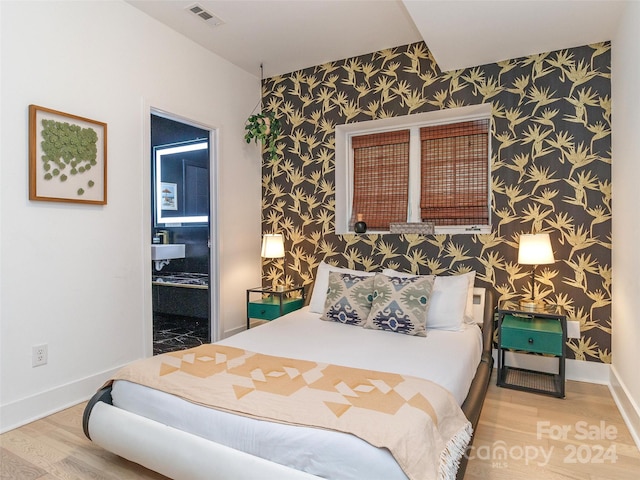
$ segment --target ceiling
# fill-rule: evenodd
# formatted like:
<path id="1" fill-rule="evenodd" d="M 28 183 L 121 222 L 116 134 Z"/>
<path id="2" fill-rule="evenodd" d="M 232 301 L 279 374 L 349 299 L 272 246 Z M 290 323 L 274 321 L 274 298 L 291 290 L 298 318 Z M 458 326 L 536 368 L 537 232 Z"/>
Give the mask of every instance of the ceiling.
<path id="1" fill-rule="evenodd" d="M 627 2 L 612 0 L 319 0 L 126 0 L 130 4 L 241 68 L 259 77 L 261 64 L 266 78 L 337 60 L 424 40 L 443 72 L 559 49 L 578 46 L 612 39 Z M 196 5 L 215 17 L 206 21 L 188 9 Z M 218 19 L 223 22 L 215 26 Z"/>

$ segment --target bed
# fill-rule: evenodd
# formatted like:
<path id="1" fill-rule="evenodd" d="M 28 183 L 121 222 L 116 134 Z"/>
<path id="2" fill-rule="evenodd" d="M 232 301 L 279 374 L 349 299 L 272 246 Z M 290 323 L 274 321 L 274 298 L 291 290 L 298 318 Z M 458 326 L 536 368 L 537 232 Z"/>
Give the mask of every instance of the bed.
<path id="1" fill-rule="evenodd" d="M 85 409 L 83 424 L 86 436 L 105 449 L 175 479 L 298 479 L 329 478 L 352 479 L 363 478 L 406 479 L 407 475 L 386 448 L 377 448 L 351 434 L 318 428 L 267 421 L 212 408 L 121 378 L 109 384 L 95 394 Z M 441 386 L 449 392 L 474 429 L 477 425 L 493 365 L 492 354 L 494 298 L 490 289 L 472 288 L 473 320 L 458 331 L 427 329 L 425 338 L 323 321 L 312 305 L 217 343 L 218 348 L 230 348 L 263 354 L 385 372 L 398 372 L 411 378 L 420 377 Z M 463 479 L 467 460 L 464 455 L 459 461 L 456 478 Z M 425 370 L 424 365 L 438 366 Z"/>

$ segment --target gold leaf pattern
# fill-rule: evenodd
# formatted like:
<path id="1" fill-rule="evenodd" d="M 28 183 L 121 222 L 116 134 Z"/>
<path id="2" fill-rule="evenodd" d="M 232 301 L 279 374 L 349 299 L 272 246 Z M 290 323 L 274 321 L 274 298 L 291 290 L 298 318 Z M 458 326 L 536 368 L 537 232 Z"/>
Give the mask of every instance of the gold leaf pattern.
<path id="1" fill-rule="evenodd" d="M 610 43 L 606 42 L 442 73 L 426 45 L 421 42 L 320 65 L 265 80 L 262 88 L 264 109 L 275 114 L 282 124 L 277 160 L 263 159 L 262 231 L 285 233 L 288 282 L 310 285 L 320 260 L 341 266 L 371 271 L 389 267 L 420 274 L 450 274 L 477 270 L 477 283 L 493 286 L 502 301 L 515 302 L 533 289 L 530 269 L 517 263 L 518 235 L 540 230 L 551 234 L 557 263 L 537 269 L 535 292 L 547 302 L 565 307 L 571 320 L 580 321 L 581 338 L 567 341 L 567 354 L 577 359 L 607 363 L 611 362 L 611 126 Z M 485 235 L 426 235 L 390 234 L 336 235 L 334 231 L 335 212 L 334 131 L 336 125 L 424 112 L 492 101 L 492 174 L 491 189 L 493 233 Z M 265 259 L 263 274 L 266 283 L 282 275 L 281 264 Z"/>

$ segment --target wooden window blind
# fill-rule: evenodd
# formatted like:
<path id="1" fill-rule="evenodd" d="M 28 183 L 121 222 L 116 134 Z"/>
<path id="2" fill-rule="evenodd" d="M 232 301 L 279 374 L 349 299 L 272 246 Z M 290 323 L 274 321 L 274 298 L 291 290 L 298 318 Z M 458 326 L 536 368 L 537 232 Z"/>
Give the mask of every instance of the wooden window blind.
<path id="1" fill-rule="evenodd" d="M 351 137 L 351 144 L 353 152 L 354 174 L 352 214 L 349 228 L 353 228 L 357 214 L 361 213 L 368 229 L 389 230 L 390 222 L 406 222 L 407 217 L 409 168 L 409 152 L 410 130 L 404 130 Z"/>
<path id="2" fill-rule="evenodd" d="M 432 221 L 436 225 L 486 225 L 489 221 L 489 186 L 488 163 L 489 119 L 420 128 L 421 146 L 421 195 L 420 199 L 421 217 L 423 221 Z"/>

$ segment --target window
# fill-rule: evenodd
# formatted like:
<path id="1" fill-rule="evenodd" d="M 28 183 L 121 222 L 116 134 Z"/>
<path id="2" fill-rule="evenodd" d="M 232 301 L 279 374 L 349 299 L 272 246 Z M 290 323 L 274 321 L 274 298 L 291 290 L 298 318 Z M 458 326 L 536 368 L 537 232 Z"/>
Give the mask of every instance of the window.
<path id="1" fill-rule="evenodd" d="M 421 178 L 420 211 L 422 221 L 432 221 L 436 225 L 488 225 L 489 221 L 488 147 L 489 119 L 420 128 L 421 150 Z"/>
<path id="2" fill-rule="evenodd" d="M 351 144 L 353 155 L 353 167 L 354 173 L 352 210 L 350 224 L 352 229 L 358 214 L 363 214 L 369 229 L 380 230 L 388 230 L 390 222 L 405 222 L 407 214 L 409 167 L 409 156 L 410 134 L 409 130 L 374 134 L 352 137 Z"/>
<path id="3" fill-rule="evenodd" d="M 390 223 L 432 221 L 436 227 L 436 233 L 482 233 L 490 231 L 490 124 L 491 104 L 473 106 L 336 126 L 336 233 L 350 233 L 358 213 L 362 214 L 370 231 L 388 232 Z"/>

